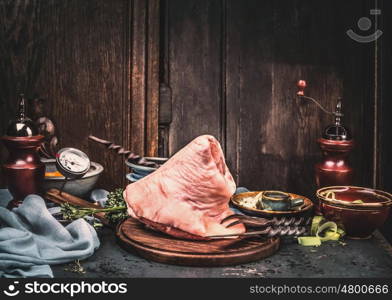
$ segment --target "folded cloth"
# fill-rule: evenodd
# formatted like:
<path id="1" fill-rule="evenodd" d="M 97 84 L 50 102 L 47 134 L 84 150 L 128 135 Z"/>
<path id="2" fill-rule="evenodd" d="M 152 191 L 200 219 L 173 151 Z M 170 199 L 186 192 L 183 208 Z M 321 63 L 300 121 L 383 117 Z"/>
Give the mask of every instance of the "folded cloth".
<path id="1" fill-rule="evenodd" d="M 0 207 L 0 277 L 54 277 L 49 265 L 65 263 L 78 259 L 84 259 L 92 255 L 97 248 L 99 247 L 100 243 L 94 228 L 81 218 L 64 227 L 48 212 L 44 200 L 40 197 L 36 195 L 28 195 L 20 206 L 10 211 L 4 207 Z"/>
<path id="2" fill-rule="evenodd" d="M 245 187 L 237 187 L 235 193 L 235 195 L 247 192 L 250 192 L 250 190 L 249 190 Z"/>
<path id="3" fill-rule="evenodd" d="M 9 189 L 0 189 L 0 207 L 6 207 L 8 205 L 9 201 L 13 198 L 11 194 L 8 190 Z"/>

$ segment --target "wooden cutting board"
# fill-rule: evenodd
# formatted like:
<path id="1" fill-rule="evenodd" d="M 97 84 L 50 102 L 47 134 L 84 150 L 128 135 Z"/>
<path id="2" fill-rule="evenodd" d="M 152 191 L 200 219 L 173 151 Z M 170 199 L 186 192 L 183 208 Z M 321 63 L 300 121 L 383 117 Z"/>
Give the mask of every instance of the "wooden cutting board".
<path id="1" fill-rule="evenodd" d="M 134 252 L 147 259 L 162 263 L 190 266 L 223 266 L 241 264 L 259 260 L 275 253 L 279 249 L 280 239 L 276 237 L 274 238 L 265 238 L 259 237 L 215 240 L 211 241 L 201 241 L 181 240 L 147 228 L 145 225 L 132 218 L 128 218 L 117 227 L 116 234 L 119 242 L 122 247 L 128 251 Z"/>

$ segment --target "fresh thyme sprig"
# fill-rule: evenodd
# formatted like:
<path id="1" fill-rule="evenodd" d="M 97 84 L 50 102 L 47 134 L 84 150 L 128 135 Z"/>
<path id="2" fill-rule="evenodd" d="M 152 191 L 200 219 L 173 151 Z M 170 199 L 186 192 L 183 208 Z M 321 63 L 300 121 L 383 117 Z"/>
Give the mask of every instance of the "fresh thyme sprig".
<path id="1" fill-rule="evenodd" d="M 111 224 L 117 224 L 122 221 L 126 218 L 128 217 L 127 208 L 123 195 L 124 190 L 122 188 L 118 188 L 108 194 L 108 199 L 106 203 L 105 204 L 105 208 L 118 208 L 118 210 L 113 209 L 113 210 L 107 212 L 105 215 Z M 124 209 L 119 209 L 119 208 L 123 208 Z"/>
<path id="2" fill-rule="evenodd" d="M 106 219 L 108 219 L 110 223 L 114 225 L 125 219 L 128 215 L 127 212 L 127 208 L 125 202 L 123 198 L 123 189 L 119 188 L 108 194 L 108 199 L 106 203 L 104 208 L 88 208 L 80 207 L 73 205 L 69 203 L 65 203 L 61 204 L 61 211 L 65 220 L 73 220 L 81 218 L 92 217 L 97 213 L 104 212 Z"/>

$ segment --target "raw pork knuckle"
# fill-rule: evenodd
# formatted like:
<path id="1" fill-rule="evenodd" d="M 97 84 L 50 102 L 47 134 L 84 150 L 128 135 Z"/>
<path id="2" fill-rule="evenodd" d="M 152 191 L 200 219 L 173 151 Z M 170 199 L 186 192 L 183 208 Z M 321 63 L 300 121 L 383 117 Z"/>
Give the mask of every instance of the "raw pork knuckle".
<path id="1" fill-rule="evenodd" d="M 196 138 L 178 152 L 156 171 L 134 183 L 128 185 L 124 193 L 124 198 L 127 204 L 129 215 L 139 220 L 154 229 L 179 238 L 203 240 L 212 235 L 244 233 L 245 227 L 241 224 L 227 228 L 219 222 L 233 213 L 229 208 L 229 199 L 234 194 L 236 186 L 232 176 L 226 165 L 220 144 L 213 136 L 204 135 Z"/>

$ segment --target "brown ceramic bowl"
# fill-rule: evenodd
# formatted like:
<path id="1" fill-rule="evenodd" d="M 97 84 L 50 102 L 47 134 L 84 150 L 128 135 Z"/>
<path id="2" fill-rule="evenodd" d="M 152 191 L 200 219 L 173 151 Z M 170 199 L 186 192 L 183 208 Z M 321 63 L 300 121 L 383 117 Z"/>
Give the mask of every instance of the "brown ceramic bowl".
<path id="1" fill-rule="evenodd" d="M 317 190 L 317 197 L 319 201 L 321 211 L 326 219 L 334 221 L 345 230 L 347 237 L 357 239 L 362 239 L 369 238 L 375 230 L 383 225 L 387 219 L 390 213 L 390 208 L 392 205 L 392 195 L 386 192 L 369 188 L 349 186 L 330 186 Z"/>

